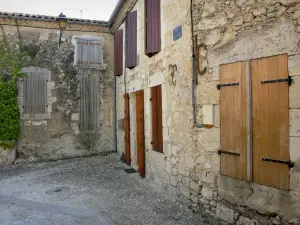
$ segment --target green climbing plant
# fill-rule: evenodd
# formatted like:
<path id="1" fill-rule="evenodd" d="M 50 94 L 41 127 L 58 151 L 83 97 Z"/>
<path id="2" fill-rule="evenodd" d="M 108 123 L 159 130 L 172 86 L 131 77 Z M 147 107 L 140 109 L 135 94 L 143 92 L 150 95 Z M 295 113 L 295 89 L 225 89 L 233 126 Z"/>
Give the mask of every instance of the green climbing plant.
<path id="1" fill-rule="evenodd" d="M 20 134 L 20 127 L 19 123 L 20 117 L 18 104 L 17 97 L 17 80 L 22 77 L 24 77 L 24 75 L 21 71 L 25 65 L 27 57 L 27 53 L 23 49 L 23 42 L 17 25 L 18 35 L 18 43 L 10 44 L 7 39 L 3 26 L 0 25 L 1 32 L 0 45 L 0 146 L 8 149 L 13 148 Z"/>

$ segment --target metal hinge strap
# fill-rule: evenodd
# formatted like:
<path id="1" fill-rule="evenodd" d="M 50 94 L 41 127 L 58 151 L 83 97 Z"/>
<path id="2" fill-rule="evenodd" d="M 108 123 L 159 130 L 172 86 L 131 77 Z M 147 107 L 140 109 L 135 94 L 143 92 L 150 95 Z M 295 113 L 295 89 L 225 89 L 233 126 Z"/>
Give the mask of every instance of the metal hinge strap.
<path id="1" fill-rule="evenodd" d="M 290 85 L 289 86 L 291 85 L 293 80 L 291 76 L 289 76 L 289 77 L 285 79 L 281 79 L 269 80 L 261 81 L 261 84 L 268 84 L 277 83 L 286 82 Z"/>
<path id="2" fill-rule="evenodd" d="M 219 90 L 223 87 L 229 87 L 233 86 L 237 86 L 240 84 L 237 82 L 235 83 L 222 84 L 218 84 L 217 87 L 218 91 Z"/>
<path id="3" fill-rule="evenodd" d="M 224 154 L 226 154 L 236 156 L 240 156 L 240 154 L 238 153 L 225 151 L 219 150 L 218 153 L 219 155 Z"/>
<path id="4" fill-rule="evenodd" d="M 290 161 L 277 160 L 273 159 L 265 158 L 263 156 L 262 161 L 274 163 L 285 164 L 289 166 L 289 168 L 293 168 L 294 167 L 294 163 Z"/>

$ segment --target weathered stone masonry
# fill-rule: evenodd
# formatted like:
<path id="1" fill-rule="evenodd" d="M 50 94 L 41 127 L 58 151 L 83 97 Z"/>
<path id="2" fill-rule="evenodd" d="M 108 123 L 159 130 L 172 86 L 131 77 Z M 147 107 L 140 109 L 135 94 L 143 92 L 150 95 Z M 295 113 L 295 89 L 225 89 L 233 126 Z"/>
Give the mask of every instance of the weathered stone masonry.
<path id="1" fill-rule="evenodd" d="M 131 0 L 124 3 L 112 26 L 112 30 L 123 29 L 125 34 L 124 20 L 127 11 L 137 10 L 138 16 L 138 66 L 130 70 L 124 68 L 124 74 L 117 78 L 117 114 L 118 120 L 124 118 L 124 102 L 123 95 L 125 91 L 130 94 L 132 167 L 136 167 L 135 126 L 135 91 L 144 89 L 145 93 L 146 172 L 146 179 L 153 182 L 155 186 L 188 202 L 195 210 L 200 209 L 232 224 L 300 224 L 299 183 L 299 146 L 300 140 L 299 129 L 300 125 L 299 114 L 299 90 L 300 58 L 299 45 L 300 35 L 299 31 L 300 1 L 294 0 L 275 0 L 247 1 L 241 0 L 231 1 L 215 0 L 211 1 L 193 0 L 193 13 L 194 33 L 197 37 L 197 45 L 201 45 L 198 58 L 200 70 L 207 71 L 202 75 L 198 75 L 198 84 L 196 88 L 197 108 L 197 119 L 200 123 L 204 121 L 213 121 L 213 128 L 209 129 L 202 128 L 198 129 L 193 126 L 192 112 L 192 98 L 191 93 L 192 81 L 191 70 L 192 42 L 190 14 L 190 1 L 161 0 L 161 31 L 162 51 L 150 58 L 145 56 L 144 45 L 144 1 Z M 295 167 L 290 170 L 290 191 L 284 191 L 261 185 L 220 175 L 220 157 L 218 153 L 220 146 L 220 93 L 216 87 L 219 82 L 219 66 L 223 64 L 271 56 L 280 54 L 288 54 L 289 75 L 293 77 L 293 82 L 289 89 L 290 119 L 290 159 L 295 163 Z M 163 121 L 164 153 L 160 154 L 151 149 L 151 107 L 149 102 L 151 86 L 162 84 L 163 96 Z M 118 150 L 121 154 L 124 149 L 124 131 L 118 129 Z M 176 86 L 169 85 L 171 71 L 168 66 L 176 64 L 178 69 L 175 74 Z M 177 41 L 173 41 L 173 29 L 180 25 L 183 29 L 183 37 Z"/>
<path id="2" fill-rule="evenodd" d="M 32 16 L 27 17 L 22 14 L 7 14 L 1 13 L 0 24 L 2 24 L 9 41 L 13 44 L 17 39 L 18 35 L 16 25 L 18 25 L 22 37 L 30 53 L 30 59 L 22 72 L 31 73 L 46 74 L 47 80 L 47 112 L 44 114 L 28 114 L 24 113 L 23 81 L 21 79 L 18 84 L 18 98 L 21 116 L 21 136 L 16 146 L 17 152 L 17 158 L 27 160 L 25 161 L 57 159 L 79 156 L 84 156 L 96 154 L 107 151 L 112 151 L 113 145 L 113 116 L 112 61 L 113 55 L 112 36 L 109 32 L 106 22 L 100 21 L 79 20 L 69 19 L 67 27 L 63 34 L 63 43 L 58 47 L 59 33 L 55 18 Z M 97 90 L 93 93 L 97 93 L 98 98 L 90 104 L 98 105 L 93 108 L 95 117 L 98 121 L 99 126 L 94 134 L 88 134 L 81 131 L 80 126 L 81 102 L 84 96 L 82 90 L 80 81 L 82 76 L 91 77 L 97 81 Z M 97 40 L 99 40 L 103 49 L 103 62 L 99 68 L 84 69 L 74 65 L 75 47 L 74 37 Z M 16 156 L 14 150 L 11 158 L 1 157 L 3 161 L 14 161 Z"/>

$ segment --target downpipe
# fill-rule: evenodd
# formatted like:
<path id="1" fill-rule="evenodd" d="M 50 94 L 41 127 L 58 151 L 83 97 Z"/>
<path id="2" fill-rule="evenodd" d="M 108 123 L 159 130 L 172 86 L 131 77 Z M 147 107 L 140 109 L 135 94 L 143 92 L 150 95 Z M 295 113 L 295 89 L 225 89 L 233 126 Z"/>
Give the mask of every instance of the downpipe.
<path id="1" fill-rule="evenodd" d="M 117 135 L 117 98 L 116 93 L 117 95 L 116 91 L 117 87 L 116 83 L 115 68 L 114 66 L 114 74 L 113 72 L 114 80 L 114 85 L 113 89 L 114 89 L 113 93 L 114 97 L 112 98 L 114 98 L 113 103 L 114 101 L 114 144 L 113 149 L 114 147 L 114 152 L 118 152 L 118 143 L 117 145 L 118 140 Z M 114 34 L 110 32 L 113 36 Z M 114 36 L 114 40 L 115 42 L 115 38 Z"/>
<path id="2" fill-rule="evenodd" d="M 205 128 L 206 126 L 205 124 L 201 124 L 197 123 L 196 106 L 196 96 L 195 92 L 196 88 L 196 80 L 195 61 L 195 51 L 194 34 L 193 15 L 193 0 L 190 0 L 190 6 L 191 24 L 191 29 L 192 47 L 192 98 L 193 116 L 193 122 L 195 127 L 198 128 Z"/>

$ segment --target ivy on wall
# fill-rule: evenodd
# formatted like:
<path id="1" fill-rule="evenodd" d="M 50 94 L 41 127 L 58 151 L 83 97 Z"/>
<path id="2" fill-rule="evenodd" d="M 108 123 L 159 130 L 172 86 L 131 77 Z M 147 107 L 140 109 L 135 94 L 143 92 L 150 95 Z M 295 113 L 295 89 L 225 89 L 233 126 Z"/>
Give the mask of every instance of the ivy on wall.
<path id="1" fill-rule="evenodd" d="M 27 57 L 27 53 L 23 51 L 23 47 L 22 39 L 18 28 L 19 39 L 19 43 L 15 44 L 10 44 L 7 39 L 4 29 L 1 25 L 2 36 L 0 42 L 0 146 L 5 148 L 10 149 L 14 146 L 20 134 L 20 126 L 19 122 L 20 118 L 17 97 L 17 80 L 25 75 L 20 71 L 24 66 L 26 62 Z"/>

